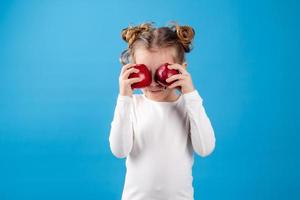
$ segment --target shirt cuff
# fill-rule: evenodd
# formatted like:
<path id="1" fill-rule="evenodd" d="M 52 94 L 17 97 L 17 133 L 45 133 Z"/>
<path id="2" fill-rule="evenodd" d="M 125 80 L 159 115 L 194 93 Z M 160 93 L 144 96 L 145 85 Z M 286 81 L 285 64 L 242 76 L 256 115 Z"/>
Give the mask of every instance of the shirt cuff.
<path id="1" fill-rule="evenodd" d="M 183 97 L 186 102 L 193 101 L 198 101 L 202 102 L 203 100 L 202 98 L 196 89 L 194 91 L 184 94 L 183 93 Z"/>
<path id="2" fill-rule="evenodd" d="M 131 102 L 133 98 L 129 96 L 126 96 L 119 94 L 118 95 L 117 101 L 130 102 Z"/>

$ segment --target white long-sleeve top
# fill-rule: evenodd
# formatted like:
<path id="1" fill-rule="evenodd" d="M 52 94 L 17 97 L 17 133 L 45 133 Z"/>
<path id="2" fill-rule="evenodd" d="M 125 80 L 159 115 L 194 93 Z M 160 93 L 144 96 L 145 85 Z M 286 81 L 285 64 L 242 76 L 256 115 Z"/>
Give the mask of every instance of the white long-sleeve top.
<path id="1" fill-rule="evenodd" d="M 193 151 L 203 157 L 209 155 L 214 150 L 216 141 L 213 128 L 203 106 L 203 101 L 197 90 L 194 91 L 186 94 L 181 94 L 177 100 L 172 102 L 160 102 L 149 99 L 143 94 L 133 94 L 132 97 L 119 95 L 118 96 L 113 119 L 111 123 L 111 128 L 109 137 L 110 147 L 113 154 L 119 158 L 126 158 L 126 174 L 122 197 L 122 200 L 194 200 L 194 194 L 192 168 L 194 162 Z"/>

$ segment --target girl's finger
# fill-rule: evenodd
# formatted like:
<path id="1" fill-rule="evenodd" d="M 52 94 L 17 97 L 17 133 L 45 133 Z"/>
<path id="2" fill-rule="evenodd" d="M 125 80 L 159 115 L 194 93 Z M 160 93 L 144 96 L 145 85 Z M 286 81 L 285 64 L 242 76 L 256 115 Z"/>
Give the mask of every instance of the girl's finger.
<path id="1" fill-rule="evenodd" d="M 130 85 L 134 83 L 136 83 L 142 80 L 142 78 L 138 77 L 136 78 L 131 78 L 126 80 L 126 84 L 127 83 Z"/>
<path id="2" fill-rule="evenodd" d="M 186 79 L 184 78 L 186 77 L 181 74 L 175 74 L 177 75 L 173 75 L 166 79 L 166 82 L 172 82 L 174 80 L 181 80 Z"/>
<path id="3" fill-rule="evenodd" d="M 123 81 L 124 79 L 128 79 L 128 78 L 131 73 L 135 73 L 139 72 L 139 70 L 135 68 L 131 68 L 127 69 L 123 74 L 122 77 Z"/>
<path id="4" fill-rule="evenodd" d="M 179 80 L 175 82 L 168 86 L 168 88 L 173 88 L 178 86 L 182 86 L 184 82 L 183 80 Z"/>
<path id="5" fill-rule="evenodd" d="M 136 64 L 131 63 L 127 63 L 129 64 L 124 65 L 121 70 L 121 74 L 125 73 L 125 71 L 126 71 L 130 68 L 131 68 Z"/>
<path id="6" fill-rule="evenodd" d="M 169 70 L 170 69 L 174 69 L 178 70 L 181 74 L 188 74 L 187 70 L 181 65 L 176 63 L 174 64 L 168 65 Z"/>

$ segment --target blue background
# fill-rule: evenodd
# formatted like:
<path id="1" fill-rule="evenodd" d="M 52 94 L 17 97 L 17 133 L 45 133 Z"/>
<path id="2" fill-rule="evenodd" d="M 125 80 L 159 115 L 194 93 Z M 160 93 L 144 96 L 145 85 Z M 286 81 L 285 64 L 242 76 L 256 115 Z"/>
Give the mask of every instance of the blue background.
<path id="1" fill-rule="evenodd" d="M 286 0 L 246 1 L 229 0 L 185 1 L 168 0 L 164 1 L 83 1 L 11 1 L 0 2 L 0 200 L 24 199 L 120 199 L 125 175 L 125 160 L 114 158 L 110 151 L 108 137 L 118 90 L 118 77 L 120 72 L 119 55 L 126 46 L 120 36 L 120 31 L 130 24 L 136 25 L 145 21 L 155 21 L 157 26 L 164 26 L 171 20 L 193 26 L 196 31 L 194 49 L 188 56 L 188 69 L 192 76 L 194 84 L 204 100 L 205 108 L 214 128 L 217 141 L 215 150 L 208 158 L 195 157 L 194 174 L 195 199 L 207 200 L 220 199 L 232 200 L 299 199 L 299 141 L 300 137 L 299 120 L 299 54 L 300 46 L 299 1 Z"/>

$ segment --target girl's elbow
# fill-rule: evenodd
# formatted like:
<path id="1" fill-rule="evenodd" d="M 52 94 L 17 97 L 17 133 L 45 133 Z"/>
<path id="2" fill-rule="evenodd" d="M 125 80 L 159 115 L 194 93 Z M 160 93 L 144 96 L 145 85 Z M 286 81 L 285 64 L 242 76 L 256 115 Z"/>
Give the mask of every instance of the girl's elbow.
<path id="1" fill-rule="evenodd" d="M 128 156 L 128 155 L 124 150 L 120 148 L 114 147 L 111 145 L 111 151 L 114 156 L 118 158 L 124 158 Z"/>
<path id="2" fill-rule="evenodd" d="M 195 149 L 195 152 L 202 157 L 206 157 L 213 153 L 213 152 L 215 148 L 215 143 L 216 145 L 215 138 L 211 144 L 206 146 L 205 148 L 201 148 L 201 147 Z"/>
<path id="3" fill-rule="evenodd" d="M 126 158 L 127 156 L 124 152 L 118 151 L 112 151 L 113 155 L 118 158 L 123 159 L 121 158 Z"/>
<path id="4" fill-rule="evenodd" d="M 113 155 L 118 158 L 124 158 L 128 156 L 130 151 L 129 149 L 130 148 L 123 145 L 125 144 L 121 144 L 118 140 L 118 142 L 115 141 L 110 139 L 109 144 L 110 142 L 110 149 Z"/>

